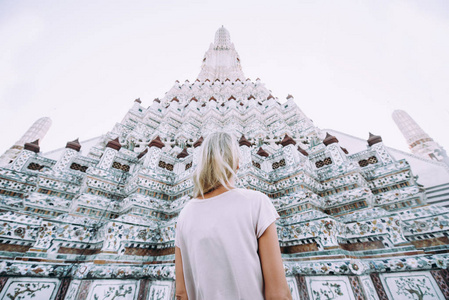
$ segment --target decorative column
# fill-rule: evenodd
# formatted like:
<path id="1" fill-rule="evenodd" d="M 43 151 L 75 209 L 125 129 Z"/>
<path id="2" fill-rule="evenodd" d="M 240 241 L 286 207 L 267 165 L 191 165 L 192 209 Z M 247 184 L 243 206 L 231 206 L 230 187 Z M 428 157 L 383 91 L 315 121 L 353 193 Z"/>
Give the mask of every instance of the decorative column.
<path id="1" fill-rule="evenodd" d="M 377 155 L 378 159 L 379 159 L 383 162 L 382 163 L 386 164 L 394 162 L 394 158 L 391 155 L 385 148 L 383 144 L 381 136 L 375 135 L 371 133 L 369 133 L 369 139 L 367 140 L 369 148 L 375 151 Z"/>
<path id="2" fill-rule="evenodd" d="M 141 102 L 140 98 L 138 98 L 134 100 L 134 103 L 132 109 L 138 111 L 140 109 L 141 105 L 142 102 Z"/>
<path id="3" fill-rule="evenodd" d="M 193 154 L 193 158 L 192 162 L 195 167 L 197 164 L 200 153 L 200 145 L 201 147 L 203 140 L 204 142 L 204 138 L 202 136 L 193 144 L 194 148 Z"/>
<path id="4" fill-rule="evenodd" d="M 273 169 L 271 164 L 272 163 L 264 159 L 260 167 L 261 167 L 262 170 L 266 172 L 271 172 Z M 259 149 L 256 154 L 262 157 L 267 158 L 269 155 L 269 153 L 265 151 L 262 147 L 259 147 Z"/>
<path id="5" fill-rule="evenodd" d="M 108 142 L 101 158 L 99 163 L 98 163 L 97 167 L 101 169 L 106 170 L 110 169 L 113 163 L 115 157 L 121 147 L 118 136 L 117 138 L 113 140 Z"/>
<path id="6" fill-rule="evenodd" d="M 73 160 L 73 158 L 77 156 L 81 148 L 81 146 L 78 139 L 75 139 L 77 140 L 67 142 L 65 149 L 59 160 L 57 162 L 53 168 L 53 171 L 58 172 L 60 172 L 67 168 L 69 165 Z"/>
<path id="7" fill-rule="evenodd" d="M 299 154 L 298 151 L 297 152 L 295 148 L 296 142 L 287 134 L 285 134 L 285 138 L 281 141 L 281 145 L 283 146 L 284 153 L 284 157 L 286 164 L 287 168 L 292 168 L 298 164 L 300 160 Z"/>
<path id="8" fill-rule="evenodd" d="M 326 133 L 326 136 L 323 142 L 331 156 L 333 163 L 337 166 L 342 164 L 347 160 L 346 155 L 341 147 L 340 147 L 338 139 L 334 136 L 329 134 L 330 133 Z"/>
<path id="9" fill-rule="evenodd" d="M 149 169 L 153 170 L 157 167 L 161 154 L 162 150 L 161 150 L 165 145 L 161 140 L 159 136 L 156 137 L 156 138 L 151 141 L 148 145 L 148 151 L 144 159 L 143 166 Z"/>
<path id="10" fill-rule="evenodd" d="M 239 166 L 240 170 L 247 168 L 252 165 L 251 158 L 251 144 L 246 138 L 243 134 L 239 141 L 240 157 Z"/>
<path id="11" fill-rule="evenodd" d="M 174 170 L 175 174 L 177 174 L 178 175 L 183 173 L 186 169 L 186 160 L 181 160 L 183 161 L 178 161 L 175 163 Z M 183 159 L 190 155 L 188 151 L 186 146 L 183 149 L 177 156 L 178 159 Z"/>
<path id="12" fill-rule="evenodd" d="M 300 147 L 302 146 L 298 145 L 297 150 L 300 153 L 298 154 L 300 161 L 300 165 L 307 170 L 311 172 L 312 172 L 312 166 L 309 159 L 308 158 L 309 155 L 307 151 Z"/>
<path id="13" fill-rule="evenodd" d="M 11 163 L 10 168 L 11 169 L 17 171 L 21 171 L 24 166 L 29 159 L 30 158 L 36 155 L 40 150 L 39 144 L 39 140 L 38 139 L 30 143 L 25 143 L 24 148 L 19 154 L 15 160 Z"/>

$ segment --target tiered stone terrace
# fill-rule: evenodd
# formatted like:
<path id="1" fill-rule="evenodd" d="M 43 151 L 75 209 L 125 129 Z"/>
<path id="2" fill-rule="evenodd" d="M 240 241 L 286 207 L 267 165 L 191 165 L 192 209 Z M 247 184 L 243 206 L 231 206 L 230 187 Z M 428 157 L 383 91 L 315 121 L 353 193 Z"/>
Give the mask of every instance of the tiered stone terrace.
<path id="1" fill-rule="evenodd" d="M 1 296 L 16 287 L 26 295 L 29 282 L 35 282 L 33 294 L 45 299 L 95 299 L 101 295 L 111 300 L 105 289 L 131 299 L 172 299 L 174 294 L 174 236 L 177 216 L 190 197 L 192 186 L 190 175 L 196 166 L 199 148 L 203 138 L 213 131 L 222 130 L 233 133 L 240 144 L 240 167 L 238 173 L 238 186 L 263 192 L 271 198 L 281 217 L 277 224 L 280 243 L 289 284 L 295 299 L 314 299 L 333 282 L 340 284 L 340 293 L 348 298 L 384 299 L 383 295 L 392 295 L 402 287 L 391 283 L 388 278 L 396 272 L 417 286 L 425 277 L 430 283 L 424 287 L 438 297 L 448 297 L 447 282 L 449 215 L 447 208 L 426 204 L 426 193 L 418 183 L 407 161 L 394 159 L 383 144 L 380 136 L 370 134 L 364 151 L 348 154 L 336 137 L 321 131 L 301 110 L 290 95 L 282 101 L 272 95 L 259 79 L 253 81 L 244 77 L 238 56 L 225 28 L 219 28 L 215 42 L 206 53 L 201 75 L 193 82 L 176 83 L 162 99 L 156 99 L 146 109 L 138 98 L 122 121 L 114 126 L 85 156 L 80 154 L 81 145 L 77 140 L 68 142 L 58 161 L 40 155 L 38 142 L 25 144 L 23 149 L 13 161 L 0 169 L 0 274 L 5 279 L 0 283 Z"/>

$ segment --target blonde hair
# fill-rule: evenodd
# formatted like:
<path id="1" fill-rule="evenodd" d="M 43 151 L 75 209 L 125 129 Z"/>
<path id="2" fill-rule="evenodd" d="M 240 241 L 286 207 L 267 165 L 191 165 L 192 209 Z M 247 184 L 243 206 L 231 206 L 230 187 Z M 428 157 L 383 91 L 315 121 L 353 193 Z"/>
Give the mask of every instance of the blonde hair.
<path id="1" fill-rule="evenodd" d="M 202 197 L 207 193 L 214 190 L 222 185 L 228 189 L 230 188 L 228 186 L 232 184 L 231 180 L 236 177 L 236 171 L 238 167 L 239 159 L 239 148 L 236 139 L 228 133 L 222 132 L 217 132 L 209 134 L 201 145 L 200 153 L 197 166 L 193 174 L 193 182 L 194 184 L 193 197 Z"/>

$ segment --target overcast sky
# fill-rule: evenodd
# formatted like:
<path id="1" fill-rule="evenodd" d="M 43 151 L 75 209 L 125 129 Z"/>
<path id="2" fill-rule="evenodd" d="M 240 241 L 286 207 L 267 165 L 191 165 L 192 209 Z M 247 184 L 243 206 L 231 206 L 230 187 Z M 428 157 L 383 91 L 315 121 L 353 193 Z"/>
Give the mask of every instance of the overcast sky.
<path id="1" fill-rule="evenodd" d="M 231 39 L 239 53 L 245 75 L 252 79 L 260 78 L 273 93 L 283 101 L 291 93 L 300 107 L 319 128 L 329 128 L 367 139 L 369 131 L 382 136 L 386 145 L 408 151 L 406 142 L 390 116 L 394 109 L 402 109 L 408 112 L 433 139 L 449 150 L 449 26 L 449 1 L 228 1 L 5 1 L 0 1 L 0 153 L 13 145 L 37 118 L 48 116 L 54 123 L 40 145 L 43 152 L 66 146 L 66 142 L 79 137 L 81 141 L 106 133 L 121 120 L 136 98 L 141 98 L 143 107 L 149 106 L 156 97 L 162 98 L 177 80 L 196 80 L 203 56 L 214 38 L 215 31 L 223 24 L 230 32 Z"/>

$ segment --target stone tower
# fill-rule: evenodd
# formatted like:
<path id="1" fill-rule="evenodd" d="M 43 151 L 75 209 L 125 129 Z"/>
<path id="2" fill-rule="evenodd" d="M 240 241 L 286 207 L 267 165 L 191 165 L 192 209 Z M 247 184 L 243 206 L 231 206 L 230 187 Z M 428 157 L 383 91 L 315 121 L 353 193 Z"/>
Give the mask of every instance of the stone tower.
<path id="1" fill-rule="evenodd" d="M 0 166 L 7 164 L 12 160 L 16 158 L 18 154 L 23 148 L 25 144 L 37 140 L 42 141 L 51 126 L 52 122 L 50 118 L 46 117 L 42 117 L 34 122 L 33 124 L 17 142 L 2 155 L 0 157 Z"/>
<path id="2" fill-rule="evenodd" d="M 411 117 L 408 113 L 402 110 L 395 110 L 392 115 L 393 119 L 397 125 L 404 137 L 412 153 L 425 158 L 440 161 L 449 162 L 447 155 L 444 149 L 433 140 Z"/>

